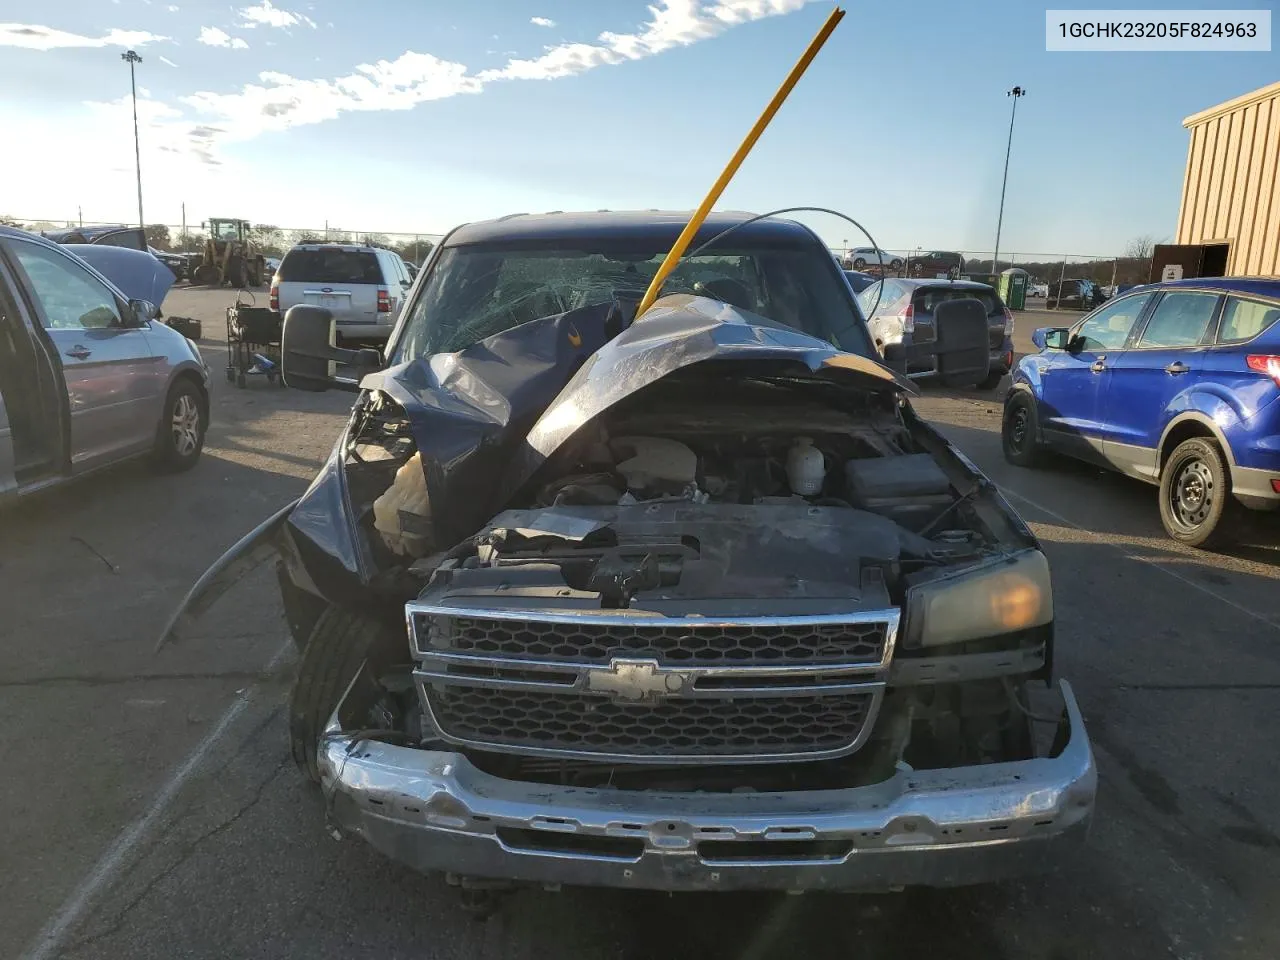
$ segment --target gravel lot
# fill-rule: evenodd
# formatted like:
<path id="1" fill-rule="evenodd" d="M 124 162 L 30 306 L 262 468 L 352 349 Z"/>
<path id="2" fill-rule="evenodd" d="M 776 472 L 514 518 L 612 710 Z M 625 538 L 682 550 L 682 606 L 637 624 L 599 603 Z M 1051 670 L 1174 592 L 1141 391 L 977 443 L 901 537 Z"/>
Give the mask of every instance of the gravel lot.
<path id="1" fill-rule="evenodd" d="M 294 664 L 271 576 L 261 570 L 221 601 L 198 636 L 154 654 L 155 639 L 173 605 L 210 562 L 263 517 L 301 492 L 331 447 L 350 403 L 348 393 L 308 394 L 256 382 L 239 391 L 222 378 L 223 311 L 233 292 L 179 289 L 165 302 L 166 311 L 204 320 L 203 350 L 213 371 L 213 426 L 202 462 L 188 475 L 160 477 L 131 464 L 41 497 L 1 516 L 0 721 L 11 732 L 0 745 L 0 844 L 7 867 L 0 875 L 0 956 L 98 958 L 546 957 L 550 958 L 859 957 L 1063 960 L 1078 957 L 1274 958 L 1280 955 L 1280 775 L 1274 736 L 1280 725 L 1280 554 L 1275 524 L 1258 525 L 1256 544 L 1217 557 L 1179 548 L 1163 537 L 1151 488 L 1069 463 L 1033 473 L 1006 466 L 999 452 L 999 398 L 927 388 L 918 405 L 997 482 L 1043 540 L 1055 573 L 1060 673 L 1075 683 L 1103 773 L 1096 824 L 1087 850 L 1047 878 L 991 889 L 881 897 L 663 896 L 600 891 L 520 892 L 483 922 L 462 912 L 454 890 L 384 861 L 357 840 L 335 841 L 325 828 L 322 804 L 290 762 L 283 705 Z M 1027 350 L 1031 330 L 1063 316 L 1029 311 L 1018 317 L 1018 345 Z"/>

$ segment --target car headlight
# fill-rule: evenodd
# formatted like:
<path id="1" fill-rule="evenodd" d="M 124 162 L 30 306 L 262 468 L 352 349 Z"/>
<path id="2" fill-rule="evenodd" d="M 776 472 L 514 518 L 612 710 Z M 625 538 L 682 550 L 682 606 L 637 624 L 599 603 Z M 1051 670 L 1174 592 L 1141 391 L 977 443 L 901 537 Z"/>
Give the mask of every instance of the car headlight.
<path id="1" fill-rule="evenodd" d="M 1051 581 L 1047 559 L 1040 550 L 1028 550 L 1021 553 L 912 587 L 907 594 L 904 645 L 908 647 L 938 646 L 1012 632 L 1050 623 L 1053 618 Z"/>

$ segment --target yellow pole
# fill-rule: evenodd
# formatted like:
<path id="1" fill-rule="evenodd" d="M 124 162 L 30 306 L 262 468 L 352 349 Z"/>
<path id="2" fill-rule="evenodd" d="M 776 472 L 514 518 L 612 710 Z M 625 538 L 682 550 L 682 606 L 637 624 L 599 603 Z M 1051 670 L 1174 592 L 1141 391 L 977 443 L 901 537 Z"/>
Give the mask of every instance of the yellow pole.
<path id="1" fill-rule="evenodd" d="M 837 7 L 832 12 L 792 69 L 696 210 L 688 223 L 658 269 L 638 307 L 636 316 L 643 314 L 657 298 L 666 280 L 684 254 L 706 217 L 761 135 L 844 15 L 844 11 Z"/>

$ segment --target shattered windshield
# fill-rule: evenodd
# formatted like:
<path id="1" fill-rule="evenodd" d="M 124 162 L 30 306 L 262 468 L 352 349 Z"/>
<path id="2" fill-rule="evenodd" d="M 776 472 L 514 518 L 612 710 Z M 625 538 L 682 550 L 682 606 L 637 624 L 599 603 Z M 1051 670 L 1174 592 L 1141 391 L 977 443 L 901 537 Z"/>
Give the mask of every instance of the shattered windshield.
<path id="1" fill-rule="evenodd" d="M 617 298 L 639 300 L 661 263 L 666 251 L 597 245 L 590 250 L 525 245 L 514 247 L 507 245 L 470 245 L 443 249 L 425 287 L 413 304 L 397 352 L 400 361 L 464 349 L 478 341 L 533 320 Z M 719 250 L 683 260 L 664 286 L 664 293 L 693 293 L 714 298 L 831 341 L 847 351 L 872 356 L 862 320 L 833 263 L 805 248 L 770 246 Z"/>

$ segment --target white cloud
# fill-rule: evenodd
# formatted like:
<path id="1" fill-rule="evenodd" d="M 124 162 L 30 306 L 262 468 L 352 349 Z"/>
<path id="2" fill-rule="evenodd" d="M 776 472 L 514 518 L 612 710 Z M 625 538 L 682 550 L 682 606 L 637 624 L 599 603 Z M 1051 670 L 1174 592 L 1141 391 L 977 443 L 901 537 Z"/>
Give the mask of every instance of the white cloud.
<path id="1" fill-rule="evenodd" d="M 345 111 L 408 110 L 418 103 L 481 91 L 481 83 L 468 75 L 464 64 L 445 61 L 428 54 L 408 52 L 393 60 L 359 65 L 354 73 L 333 79 L 301 79 L 271 70 L 259 74 L 257 83 L 248 84 L 237 93 L 223 94 L 204 92 L 181 98 L 183 103 L 210 120 L 210 126 L 228 139 L 246 139 L 265 132 L 333 119 Z"/>
<path id="2" fill-rule="evenodd" d="M 661 0 L 650 8 L 651 18 L 635 33 L 602 32 L 595 43 L 564 43 L 547 48 L 543 55 L 530 59 L 514 59 L 501 68 L 482 71 L 476 76 L 483 82 L 519 79 L 552 79 L 579 74 L 597 67 L 653 56 L 675 47 L 687 46 L 718 35 L 741 23 L 794 12 L 804 6 L 806 0 L 719 0 L 713 3 L 703 3 L 698 0 Z"/>
<path id="3" fill-rule="evenodd" d="M 239 12 L 242 19 L 242 27 L 251 28 L 261 25 L 279 28 L 295 25 L 306 18 L 288 11 L 273 6 L 270 0 L 263 0 L 259 5 L 242 8 Z"/>
<path id="4" fill-rule="evenodd" d="M 162 55 L 158 57 L 159 61 L 171 67 L 177 68 L 177 64 Z"/>
<path id="5" fill-rule="evenodd" d="M 237 49 L 247 49 L 248 45 L 243 39 L 231 36 L 219 28 L 203 26 L 198 37 L 198 42 L 210 46 Z"/>
<path id="6" fill-rule="evenodd" d="M 166 9 L 171 13 L 175 13 L 179 11 L 179 7 L 175 5 L 168 5 Z"/>
<path id="7" fill-rule="evenodd" d="M 10 46 L 45 51 L 58 48 L 75 48 L 79 47 L 100 48 L 110 46 L 135 47 L 169 39 L 146 31 L 111 29 L 102 37 L 89 37 L 38 25 L 14 23 L 0 23 L 0 46 Z"/>
<path id="8" fill-rule="evenodd" d="M 489 82 L 525 79 L 548 79 L 581 73 L 602 65 L 640 59 L 719 35 L 742 22 L 788 13 L 802 6 L 805 0 L 655 0 L 650 19 L 633 34 L 604 33 L 593 43 L 564 43 L 546 48 L 544 55 L 530 59 L 516 59 L 513 52 L 504 67 L 472 73 L 465 64 L 444 60 L 430 54 L 408 51 L 395 58 L 356 66 L 352 72 L 340 77 L 307 79 L 276 71 L 259 72 L 256 80 L 230 93 L 201 91 L 178 99 L 184 111 L 179 115 L 156 114 L 155 123 L 166 128 L 162 138 L 167 147 L 202 165 L 221 163 L 217 148 L 220 143 L 240 141 L 302 125 L 326 122 L 348 112 L 408 110 L 420 103 L 480 92 Z M 247 45 L 216 27 L 203 27 L 199 39 L 206 45 L 235 48 Z"/>
<path id="9" fill-rule="evenodd" d="M 554 20 L 539 16 L 535 16 L 530 19 L 530 23 L 537 26 L 550 28 L 556 25 Z"/>

